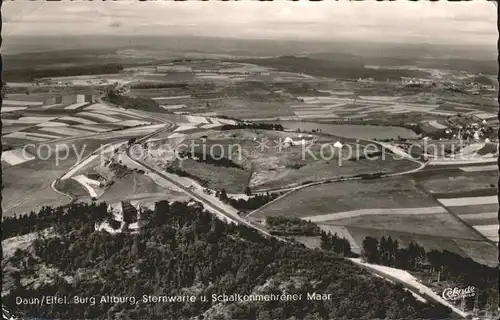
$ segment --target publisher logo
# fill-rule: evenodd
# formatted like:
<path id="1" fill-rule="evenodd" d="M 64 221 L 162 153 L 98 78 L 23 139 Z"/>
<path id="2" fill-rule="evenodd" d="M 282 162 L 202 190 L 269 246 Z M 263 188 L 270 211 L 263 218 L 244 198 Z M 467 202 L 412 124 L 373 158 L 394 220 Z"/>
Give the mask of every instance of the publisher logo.
<path id="1" fill-rule="evenodd" d="M 469 286 L 465 288 L 449 288 L 445 289 L 442 293 L 442 297 L 446 300 L 453 301 L 469 297 L 473 297 L 476 293 L 476 290 L 474 286 Z"/>

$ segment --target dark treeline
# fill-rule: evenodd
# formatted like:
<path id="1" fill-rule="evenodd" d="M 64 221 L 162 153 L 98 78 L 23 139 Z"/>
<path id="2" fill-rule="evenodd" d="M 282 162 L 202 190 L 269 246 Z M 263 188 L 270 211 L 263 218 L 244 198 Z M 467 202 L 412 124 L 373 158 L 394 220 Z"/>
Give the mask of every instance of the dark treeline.
<path id="1" fill-rule="evenodd" d="M 172 88 L 188 88 L 189 84 L 185 83 L 171 82 L 159 82 L 161 83 L 155 82 L 138 82 L 140 83 L 135 83 L 131 85 L 132 90 L 133 89 L 151 89 Z"/>
<path id="2" fill-rule="evenodd" d="M 186 177 L 194 180 L 200 183 L 201 185 L 205 186 L 209 183 L 207 181 L 197 176 L 190 173 L 189 172 L 178 167 L 170 166 L 166 167 L 165 170 L 169 173 L 175 174 L 182 177 Z"/>
<path id="3" fill-rule="evenodd" d="M 321 230 L 315 223 L 298 218 L 290 217 L 284 217 L 280 216 L 274 217 L 271 216 L 266 218 L 266 226 L 271 234 L 282 236 L 319 236 L 323 234 Z"/>
<path id="4" fill-rule="evenodd" d="M 59 224 L 63 225 L 69 222 L 73 222 L 77 223 L 81 222 L 85 223 L 91 221 L 102 221 L 108 217 L 107 208 L 103 203 L 98 204 L 74 203 L 69 206 L 59 206 L 54 208 L 45 206 L 41 208 L 37 213 L 33 211 L 28 214 L 24 214 L 10 217 L 5 217 L 2 222 L 2 239 L 6 239 L 12 237 L 42 230 Z"/>
<path id="5" fill-rule="evenodd" d="M 3 78 L 7 81 L 33 81 L 41 78 L 74 76 L 87 75 L 110 74 L 118 73 L 123 70 L 123 66 L 115 63 L 107 63 L 109 64 L 98 65 L 76 66 L 46 68 L 44 69 L 23 69 L 7 70 L 3 72 Z"/>
<path id="6" fill-rule="evenodd" d="M 126 109 L 136 109 L 153 112 L 164 111 L 154 99 L 139 97 L 131 97 L 120 95 L 112 90 L 110 90 L 107 94 L 103 99 L 103 100 L 112 104 L 118 105 Z"/>
<path id="7" fill-rule="evenodd" d="M 68 211 L 77 210 L 83 219 L 71 214 L 72 219 L 58 225 L 53 236 L 38 238 L 29 250 L 18 250 L 12 259 L 3 262 L 13 268 L 4 268 L 5 283 L 13 283 L 2 297 L 2 304 L 13 313 L 23 317 L 62 319 L 232 319 L 272 320 L 281 319 L 385 319 L 445 319 L 450 315 L 450 310 L 441 306 L 419 302 L 401 287 L 377 278 L 333 252 L 306 249 L 303 245 L 283 242 L 262 236 L 256 231 L 244 226 L 224 223 L 198 206 L 191 206 L 186 203 L 161 201 L 157 203 L 153 211 L 145 211 L 140 215 L 141 231 L 135 234 L 123 233 L 111 234 L 94 230 L 94 225 L 100 220 L 105 204 L 84 207 L 71 204 Z M 40 297 L 45 295 L 96 297 L 106 296 L 135 297 L 139 303 L 52 304 L 16 304 L 15 297 Z M 214 294 L 282 294 L 284 285 L 288 294 L 302 294 L 303 298 L 296 301 L 258 301 L 246 303 L 222 303 L 212 300 Z M 198 297 L 195 303 L 142 303 L 143 295 L 170 296 L 188 294 Z M 36 276 L 41 264 L 58 271 L 49 275 L 51 281 L 43 281 L 36 286 L 21 279 Z M 315 292 L 332 294 L 328 300 L 307 300 L 307 293 Z M 200 297 L 208 297 L 205 302 Z"/>
<path id="8" fill-rule="evenodd" d="M 382 172 L 378 172 L 376 173 L 367 173 L 356 175 L 356 177 L 360 177 L 363 180 L 368 180 L 377 179 L 381 177 L 384 173 Z"/>
<path id="9" fill-rule="evenodd" d="M 356 255 L 351 251 L 350 244 L 348 240 L 342 237 L 339 237 L 336 233 L 332 235 L 333 234 L 321 231 L 321 248 L 324 250 L 332 251 L 343 256 L 351 257 Z"/>
<path id="10" fill-rule="evenodd" d="M 245 129 L 255 129 L 270 130 L 283 131 L 284 127 L 280 124 L 257 123 L 256 123 L 240 123 L 236 125 L 224 125 L 219 129 L 222 130 Z"/>
<path id="11" fill-rule="evenodd" d="M 297 73 L 303 73 L 315 76 L 326 77 L 331 77 L 348 79 L 369 78 L 379 81 L 386 81 L 387 79 L 399 81 L 401 77 L 424 78 L 428 78 L 430 74 L 424 71 L 400 69 L 373 69 L 365 68 L 363 60 L 358 58 L 354 59 L 334 56 L 324 57 L 313 57 L 282 56 L 273 58 L 259 59 L 245 59 L 241 62 L 258 64 L 258 65 L 270 67 Z"/>
<path id="12" fill-rule="evenodd" d="M 376 238 L 366 237 L 363 243 L 363 257 L 369 262 L 393 267 L 406 270 L 428 273 L 432 276 L 438 273 L 441 281 L 448 281 L 452 282 L 457 286 L 474 286 L 479 292 L 479 306 L 483 308 L 491 297 L 498 297 L 498 286 L 499 282 L 498 269 L 480 264 L 469 258 L 465 258 L 457 254 L 446 250 L 442 251 L 433 250 L 428 252 L 421 246 L 415 243 L 411 243 L 405 248 L 399 247 L 398 241 L 391 238 L 382 237 L 379 242 Z"/>
<path id="13" fill-rule="evenodd" d="M 247 199 L 239 198 L 241 199 L 235 199 L 227 196 L 225 189 L 221 189 L 223 190 L 216 192 L 216 196 L 222 201 L 229 204 L 234 208 L 241 211 L 246 211 L 244 212 L 255 210 L 261 207 L 267 203 L 279 197 L 280 193 L 270 193 L 268 192 L 264 194 L 258 194 L 251 196 Z"/>

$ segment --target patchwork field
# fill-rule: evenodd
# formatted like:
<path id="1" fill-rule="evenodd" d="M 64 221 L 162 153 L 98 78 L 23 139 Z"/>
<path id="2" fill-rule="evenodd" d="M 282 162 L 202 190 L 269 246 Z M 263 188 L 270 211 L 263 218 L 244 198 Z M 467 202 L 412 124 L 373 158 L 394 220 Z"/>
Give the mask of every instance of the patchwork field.
<path id="1" fill-rule="evenodd" d="M 490 240 L 495 242 L 499 242 L 498 233 L 498 196 L 497 198 L 498 168 L 496 164 L 491 166 L 470 166 L 453 169 L 439 171 L 435 171 L 431 174 L 419 174 L 417 178 L 418 183 L 435 197 L 439 203 L 455 214 L 462 220 Z"/>
<path id="2" fill-rule="evenodd" d="M 150 125 L 153 121 L 149 119 L 145 120 L 130 112 L 120 109 L 113 108 L 94 102 L 92 95 L 73 95 L 71 96 L 60 96 L 49 101 L 40 102 L 33 106 L 31 105 L 22 110 L 9 109 L 12 112 L 2 113 L 3 130 L 2 141 L 13 146 L 20 146 L 30 143 L 46 143 L 56 140 L 61 140 L 73 137 L 91 136 L 102 132 L 118 130 L 124 128 L 144 126 Z"/>
<path id="3" fill-rule="evenodd" d="M 475 227 L 478 231 L 482 231 L 484 236 L 474 230 L 464 221 L 468 219 L 483 219 L 488 222 L 491 214 L 484 214 L 480 216 L 473 216 L 458 217 L 448 212 L 446 208 L 420 187 L 412 179 L 405 177 L 394 177 L 375 180 L 343 182 L 311 187 L 292 192 L 251 215 L 249 219 L 261 220 L 269 216 L 280 216 L 297 217 L 315 222 L 324 230 L 341 235 L 349 240 L 354 247 L 360 248 L 365 237 L 370 236 L 378 238 L 390 236 L 403 243 L 414 241 L 421 243 L 428 249 L 449 250 L 490 264 L 496 258 L 494 245 L 486 240 L 485 236 L 491 232 L 491 227 Z M 489 199 L 480 199 L 482 203 Z"/>
<path id="4" fill-rule="evenodd" d="M 301 217 L 316 216 L 333 213 L 337 213 L 355 210 L 380 208 L 378 209 L 386 209 L 434 207 L 440 205 L 416 186 L 412 180 L 401 177 L 372 180 L 349 181 L 316 186 L 307 188 L 294 192 L 269 206 L 263 210 L 255 213 L 254 217 L 279 216 L 283 215 L 295 217 Z"/>
<path id="5" fill-rule="evenodd" d="M 498 174 L 494 171 L 498 171 L 498 166 L 494 165 L 497 168 L 493 171 L 476 171 L 484 168 L 484 166 L 471 166 L 455 169 L 435 171 L 414 175 L 419 184 L 423 186 L 427 190 L 432 193 L 452 193 L 468 192 L 476 190 L 483 190 L 492 188 L 496 188 L 498 181 Z"/>
<path id="6" fill-rule="evenodd" d="M 26 152 L 36 158 L 14 165 L 8 165 L 7 161 L 19 161 L 11 157 L 2 159 L 3 173 L 3 192 L 2 206 L 5 216 L 24 213 L 34 210 L 35 211 L 44 206 L 56 206 L 65 204 L 71 201 L 69 197 L 54 191 L 51 187 L 52 182 L 59 178 L 69 170 L 78 162 L 103 145 L 126 140 L 133 137 L 140 137 L 159 128 L 158 127 L 148 128 L 145 132 L 141 127 L 115 132 L 102 133 L 101 135 L 83 139 L 77 138 L 60 143 L 48 143 L 46 148 L 39 149 L 35 146 L 26 147 Z M 67 186 L 71 196 L 82 196 L 88 192 L 82 194 L 82 189 L 76 181 L 68 179 L 74 181 Z M 66 148 L 61 148 L 62 144 Z M 14 154 L 19 153 L 15 150 Z"/>
<path id="7" fill-rule="evenodd" d="M 318 90 L 318 92 L 330 94 L 327 96 L 295 96 L 293 97 L 304 104 L 293 104 L 291 107 L 295 115 L 299 118 L 305 119 L 324 118 L 351 118 L 355 119 L 364 118 L 385 118 L 400 114 L 414 113 L 423 115 L 444 116 L 448 116 L 455 115 L 462 112 L 474 110 L 469 108 L 461 109 L 455 108 L 445 103 L 440 105 L 429 102 L 423 103 L 418 103 L 412 102 L 405 97 L 397 96 L 357 96 L 350 92 L 336 92 L 329 90 Z M 443 129 L 447 126 L 432 120 L 428 124 L 435 129 Z"/>
<path id="8" fill-rule="evenodd" d="M 498 215 L 498 197 L 496 196 L 469 197 L 461 198 L 442 198 L 437 200 L 440 202 L 464 221 L 490 240 L 498 243 L 499 239 L 498 230 L 499 230 Z"/>

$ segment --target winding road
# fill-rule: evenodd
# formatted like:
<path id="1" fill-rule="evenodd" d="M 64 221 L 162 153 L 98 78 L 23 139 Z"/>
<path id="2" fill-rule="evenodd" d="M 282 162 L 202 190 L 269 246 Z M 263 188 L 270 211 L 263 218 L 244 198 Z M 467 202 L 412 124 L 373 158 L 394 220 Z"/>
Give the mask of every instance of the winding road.
<path id="1" fill-rule="evenodd" d="M 205 206 L 222 215 L 230 221 L 255 229 L 263 235 L 267 237 L 272 237 L 280 241 L 288 242 L 287 240 L 271 234 L 257 225 L 252 224 L 245 219 L 234 213 L 227 210 L 210 200 L 208 195 L 201 194 L 195 191 L 189 186 L 187 186 L 180 181 L 172 177 L 171 174 L 166 174 L 154 168 L 141 160 L 136 159 L 131 154 L 131 147 L 140 143 L 162 132 L 170 130 L 174 130 L 176 124 L 163 122 L 167 125 L 137 140 L 133 144 L 129 144 L 126 152 L 128 157 L 135 163 L 146 170 L 154 173 L 172 184 Z M 320 184 L 356 180 L 361 180 L 363 177 L 353 176 L 352 177 L 332 178 L 322 180 L 299 186 L 276 189 L 268 191 L 276 192 L 280 191 L 282 192 L 289 191 L 284 195 L 278 198 L 280 198 L 294 191 Z M 410 174 L 422 170 L 428 163 L 419 162 L 408 155 L 408 160 L 415 162 L 419 164 L 418 168 L 396 173 L 383 174 L 374 178 L 378 179 L 388 177 L 398 176 Z M 415 284 L 401 279 L 397 279 L 404 287 L 411 291 L 422 293 L 415 286 Z M 56 192 L 72 198 L 70 196 L 58 191 L 55 187 L 56 180 L 51 185 L 52 189 Z M 363 263 L 354 259 L 351 259 L 352 262 L 362 267 L 367 268 Z M 426 298 L 430 298 L 435 301 L 444 305 L 450 307 L 432 296 L 427 295 Z M 387 275 L 381 275 L 390 280 L 397 280 L 392 277 Z M 378 144 L 396 154 L 397 153 L 383 145 Z M 463 317 L 464 314 L 454 310 L 453 311 Z M 371 270 L 375 273 L 380 272 Z"/>

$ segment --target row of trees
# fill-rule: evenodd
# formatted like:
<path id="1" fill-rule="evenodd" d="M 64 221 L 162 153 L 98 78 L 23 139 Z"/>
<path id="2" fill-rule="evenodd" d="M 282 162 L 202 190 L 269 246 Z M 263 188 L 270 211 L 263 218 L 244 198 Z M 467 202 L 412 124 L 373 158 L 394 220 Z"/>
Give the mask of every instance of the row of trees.
<path id="1" fill-rule="evenodd" d="M 348 240 L 335 234 L 328 233 L 321 230 L 321 248 L 324 250 L 332 251 L 343 256 L 347 257 L 351 257 L 356 256 L 351 250 L 350 244 Z"/>
<path id="2" fill-rule="evenodd" d="M 382 237 L 380 241 L 371 237 L 366 237 L 363 243 L 363 257 L 367 262 L 380 264 L 406 270 L 427 273 L 430 278 L 435 278 L 435 275 L 438 271 L 440 280 L 445 280 L 451 282 L 457 286 L 473 286 L 479 290 L 479 306 L 483 307 L 493 295 L 498 298 L 498 288 L 499 278 L 497 269 L 489 266 L 480 264 L 469 258 L 465 258 L 455 253 L 445 250 L 444 251 L 432 250 L 428 252 L 421 246 L 415 243 L 411 243 L 406 247 L 400 247 L 398 241 L 391 238 Z"/>
<path id="3" fill-rule="evenodd" d="M 5 289 L 2 304 L 15 313 L 27 317 L 70 319 L 207 319 L 228 319 L 270 320 L 275 319 L 371 319 L 378 318 L 401 319 L 439 319 L 448 317 L 450 310 L 437 305 L 427 304 L 418 301 L 401 287 L 370 276 L 367 272 L 333 252 L 308 249 L 296 243 L 286 243 L 262 236 L 256 231 L 244 226 L 224 223 L 198 206 L 191 206 L 186 203 L 161 201 L 157 203 L 154 209 L 141 214 L 142 225 L 141 232 L 134 234 L 120 233 L 113 235 L 95 230 L 93 226 L 100 218 L 102 208 L 98 206 L 81 207 L 74 204 L 67 210 L 76 210 L 85 217 L 85 223 L 66 222 L 54 237 L 38 238 L 31 251 L 19 251 L 16 261 L 8 261 L 14 268 L 4 268 L 5 283 L 13 283 L 7 279 L 16 278 L 15 285 Z M 45 295 L 96 297 L 107 295 L 133 297 L 140 301 L 143 295 L 162 296 L 182 295 L 188 292 L 198 298 L 195 303 L 165 303 L 27 304 L 16 304 L 16 297 L 38 297 Z M 282 294 L 284 290 L 291 294 L 303 294 L 299 301 L 265 301 L 220 303 L 211 301 L 211 294 L 234 294 L 267 293 Z M 35 287 L 19 278 L 24 277 L 36 277 L 41 264 L 58 271 L 48 275 L 51 281 L 46 281 Z M 331 293 L 330 299 L 313 301 L 305 299 L 307 292 Z M 11 273 L 14 269 L 23 270 L 21 275 Z M 208 296 L 206 302 L 200 299 Z"/>
<path id="4" fill-rule="evenodd" d="M 280 193 L 271 193 L 259 194 L 251 195 L 251 191 L 249 188 L 244 191 L 249 196 L 247 200 L 242 198 L 236 199 L 232 198 L 228 196 L 225 189 L 221 189 L 221 191 L 217 191 L 215 195 L 222 201 L 230 205 L 234 208 L 241 211 L 252 211 L 257 209 L 280 196 Z"/>
<path id="5" fill-rule="evenodd" d="M 148 98 L 140 97 L 132 97 L 121 95 L 117 93 L 111 88 L 107 93 L 103 100 L 112 104 L 118 105 L 126 109 L 137 109 L 147 111 L 156 112 L 160 112 L 164 111 L 157 102 L 152 99 Z"/>
<path id="6" fill-rule="evenodd" d="M 280 124 L 258 123 L 239 123 L 235 125 L 224 125 L 219 129 L 222 130 L 245 129 L 254 129 L 269 130 L 284 131 L 284 127 Z"/>
<path id="7" fill-rule="evenodd" d="M 109 64 L 70 66 L 59 67 L 35 68 L 28 68 L 9 70 L 5 70 L 3 73 L 4 79 L 11 81 L 33 81 L 37 79 L 44 78 L 75 76 L 86 75 L 111 74 L 120 73 L 123 69 L 122 65 L 115 63 L 107 63 Z"/>
<path id="8" fill-rule="evenodd" d="M 105 220 L 110 216 L 107 210 L 107 206 L 103 203 L 98 204 L 94 203 L 89 204 L 85 203 L 73 203 L 68 206 L 49 207 L 44 205 L 38 212 L 31 211 L 29 214 L 24 214 L 16 216 L 5 217 L 2 222 L 2 239 L 5 239 L 30 233 L 56 226 L 63 226 L 69 223 L 87 223 L 93 221 L 100 222 Z"/>
<path id="9" fill-rule="evenodd" d="M 271 216 L 266 218 L 266 225 L 270 233 L 275 235 L 284 236 L 318 236 L 322 235 L 321 230 L 315 223 L 298 218 L 278 216 L 276 217 Z"/>

